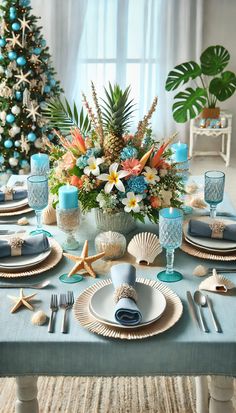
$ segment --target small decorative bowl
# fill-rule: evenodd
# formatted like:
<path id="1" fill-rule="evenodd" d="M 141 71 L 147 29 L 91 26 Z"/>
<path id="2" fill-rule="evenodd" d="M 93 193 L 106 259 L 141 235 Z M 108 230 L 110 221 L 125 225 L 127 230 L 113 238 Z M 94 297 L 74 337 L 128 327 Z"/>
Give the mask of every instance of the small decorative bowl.
<path id="1" fill-rule="evenodd" d="M 97 253 L 104 252 L 105 252 L 105 256 L 102 258 L 105 260 L 110 260 L 122 257 L 125 253 L 126 249 L 126 241 L 125 236 L 117 232 L 110 231 L 106 232 L 103 232 L 97 235 L 95 239 L 95 245 Z"/>

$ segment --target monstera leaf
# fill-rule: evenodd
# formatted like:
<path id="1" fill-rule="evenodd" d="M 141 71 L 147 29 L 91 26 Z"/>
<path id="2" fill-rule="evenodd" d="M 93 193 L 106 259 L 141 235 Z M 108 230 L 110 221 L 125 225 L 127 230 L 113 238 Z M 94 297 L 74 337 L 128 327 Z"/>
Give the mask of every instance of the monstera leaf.
<path id="1" fill-rule="evenodd" d="M 222 46 L 218 45 L 214 46 L 211 46 L 206 49 L 201 55 L 200 59 L 201 63 L 201 67 L 202 73 L 206 75 L 213 76 L 218 74 L 222 72 L 227 65 L 230 59 L 230 55 L 228 51 Z"/>
<path id="2" fill-rule="evenodd" d="M 201 75 L 201 69 L 199 65 L 193 61 L 191 61 L 176 66 L 173 70 L 169 72 L 168 77 L 166 81 L 165 89 L 168 91 L 177 89 L 181 84 L 185 84 L 187 82 L 191 79 L 194 79 L 200 75 Z"/>
<path id="3" fill-rule="evenodd" d="M 209 89 L 210 93 L 214 95 L 220 101 L 224 101 L 226 100 L 233 95 L 236 89 L 236 77 L 234 73 L 229 71 L 226 71 L 222 73 L 221 77 L 217 78 L 215 78 L 210 82 Z"/>
<path id="4" fill-rule="evenodd" d="M 188 88 L 183 92 L 178 93 L 175 97 L 178 101 L 174 104 L 172 108 L 174 120 L 179 123 L 183 123 L 191 119 L 196 117 L 202 110 L 205 106 L 207 101 L 207 95 L 205 89 L 199 87 L 195 90 L 192 88 Z"/>

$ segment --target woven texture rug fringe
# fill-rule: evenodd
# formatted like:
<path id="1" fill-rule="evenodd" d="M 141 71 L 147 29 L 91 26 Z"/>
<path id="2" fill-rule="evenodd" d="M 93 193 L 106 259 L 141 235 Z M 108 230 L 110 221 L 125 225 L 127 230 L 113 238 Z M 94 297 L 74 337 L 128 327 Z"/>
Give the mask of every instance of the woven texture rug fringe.
<path id="1" fill-rule="evenodd" d="M 190 377 L 116 377 L 112 378 L 100 377 L 40 377 L 38 383 L 38 396 L 40 407 L 40 413 L 195 413 L 195 389 L 194 378 Z M 14 378 L 0 378 L 0 385 L 1 390 L 0 399 L 0 413 L 15 413 L 14 405 L 15 401 L 15 383 Z"/>

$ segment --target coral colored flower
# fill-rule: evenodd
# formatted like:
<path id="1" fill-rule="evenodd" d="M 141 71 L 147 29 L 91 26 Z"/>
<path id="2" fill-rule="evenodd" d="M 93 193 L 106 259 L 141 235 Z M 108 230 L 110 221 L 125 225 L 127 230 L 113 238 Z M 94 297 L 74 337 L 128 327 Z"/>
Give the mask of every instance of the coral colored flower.
<path id="1" fill-rule="evenodd" d="M 78 149 L 80 153 L 86 153 L 86 147 L 84 139 L 79 129 L 77 128 L 73 128 L 75 129 L 71 129 L 71 135 L 73 139 L 72 140 L 71 145 L 74 149 Z"/>
<path id="2" fill-rule="evenodd" d="M 123 141 L 124 139 L 125 143 L 127 143 L 133 140 L 134 136 L 135 135 L 129 134 L 127 134 L 123 136 Z"/>
<path id="3" fill-rule="evenodd" d="M 141 165 L 139 161 L 137 159 L 133 158 L 132 159 L 128 159 L 124 161 L 121 163 L 122 167 L 125 171 L 129 172 L 129 175 L 139 175 L 139 174 L 141 170 Z"/>
<path id="4" fill-rule="evenodd" d="M 72 169 L 75 165 L 76 161 L 74 155 L 73 157 L 72 153 L 68 151 L 65 155 L 63 155 L 64 168 L 65 170 Z"/>
<path id="5" fill-rule="evenodd" d="M 152 196 L 150 199 L 150 203 L 153 209 L 154 208 L 158 208 L 162 205 L 162 201 L 157 197 L 156 196 Z"/>
<path id="6" fill-rule="evenodd" d="M 117 163 L 113 163 L 109 168 L 109 174 L 102 174 L 97 177 L 98 179 L 103 181 L 107 181 L 107 182 L 104 188 L 105 193 L 110 193 L 114 186 L 121 192 L 125 192 L 125 189 L 123 184 L 121 180 L 121 178 L 123 178 L 129 174 L 127 171 L 117 171 L 119 164 Z"/>
<path id="7" fill-rule="evenodd" d="M 160 177 L 157 174 L 157 170 L 155 168 L 151 168 L 147 166 L 146 168 L 145 166 L 145 172 L 143 172 L 144 178 L 145 176 L 145 181 L 149 184 L 155 184 L 155 183 L 160 181 Z"/>
<path id="8" fill-rule="evenodd" d="M 104 159 L 100 158 L 96 158 L 93 156 L 89 158 L 87 162 L 88 164 L 89 165 L 84 168 L 84 173 L 89 176 L 92 172 L 92 175 L 97 176 L 100 174 L 100 170 L 99 165 L 103 163 L 104 161 Z"/>
<path id="9" fill-rule="evenodd" d="M 127 198 L 123 198 L 122 202 L 125 206 L 124 208 L 125 212 L 129 212 L 128 213 L 132 211 L 134 212 L 138 212 L 140 211 L 140 207 L 139 203 L 142 199 L 142 195 L 135 195 L 134 192 L 128 192 L 127 194 Z"/>
<path id="10" fill-rule="evenodd" d="M 83 180 L 75 175 L 73 175 L 70 180 L 70 184 L 77 187 L 77 188 L 81 189 L 83 185 Z"/>

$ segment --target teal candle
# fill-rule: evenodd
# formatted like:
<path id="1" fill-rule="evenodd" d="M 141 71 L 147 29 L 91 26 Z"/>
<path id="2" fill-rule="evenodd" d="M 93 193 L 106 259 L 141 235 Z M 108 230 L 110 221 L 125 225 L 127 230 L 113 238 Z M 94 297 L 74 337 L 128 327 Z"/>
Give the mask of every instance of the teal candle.
<path id="1" fill-rule="evenodd" d="M 77 208 L 78 206 L 78 189 L 74 186 L 68 184 L 61 187 L 60 186 L 59 193 L 59 209 L 68 209 Z"/>
<path id="2" fill-rule="evenodd" d="M 186 162 L 188 159 L 188 145 L 184 143 L 179 142 L 172 145 L 171 144 L 171 148 L 173 152 L 172 158 L 174 162 Z"/>
<path id="3" fill-rule="evenodd" d="M 46 154 L 42 153 L 38 153 L 33 155 L 32 155 L 30 159 L 31 167 L 31 174 L 36 175 L 46 175 L 49 171 L 49 156 Z"/>

